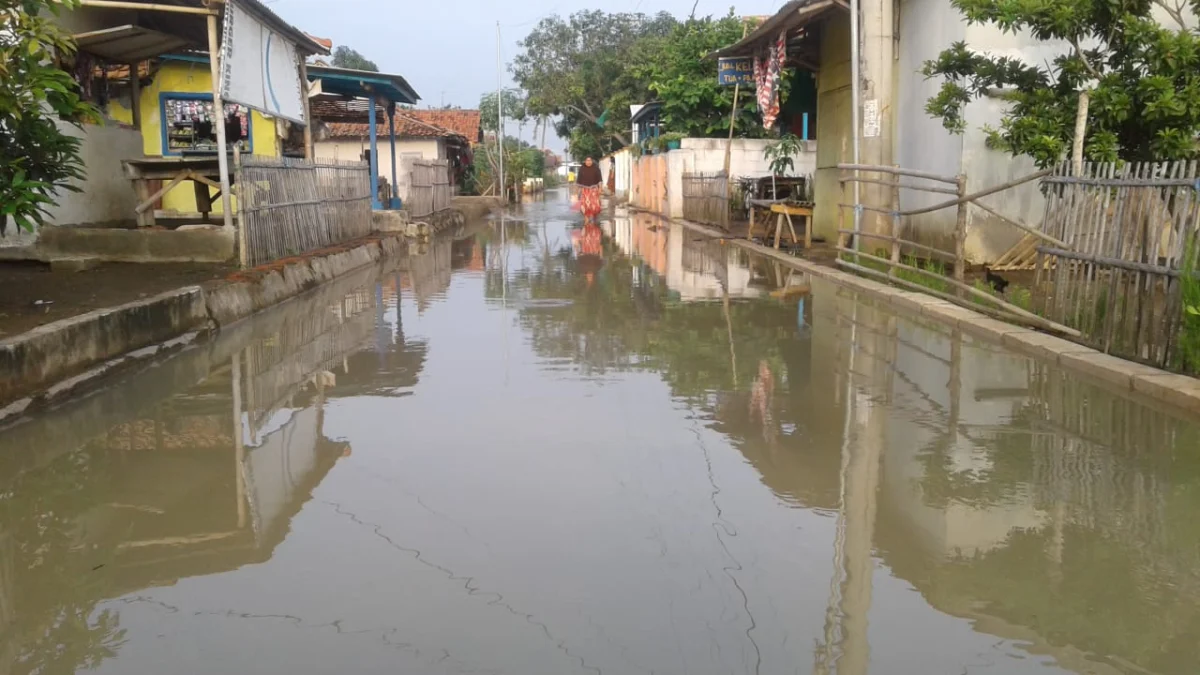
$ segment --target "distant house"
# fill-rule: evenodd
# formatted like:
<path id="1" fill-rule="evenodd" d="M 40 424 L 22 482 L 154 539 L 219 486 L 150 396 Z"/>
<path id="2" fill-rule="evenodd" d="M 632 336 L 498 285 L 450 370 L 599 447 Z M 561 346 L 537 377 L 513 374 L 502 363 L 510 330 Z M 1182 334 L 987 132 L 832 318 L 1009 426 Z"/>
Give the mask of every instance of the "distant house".
<path id="1" fill-rule="evenodd" d="M 397 158 L 406 157 L 429 160 L 438 159 L 452 159 L 456 156 L 471 152 L 469 139 L 455 131 L 419 120 L 409 115 L 410 111 L 398 111 L 396 118 L 396 146 Z M 370 135 L 368 125 L 363 123 L 329 122 L 319 124 L 315 146 L 316 158 L 347 160 L 361 159 L 369 146 Z M 385 118 L 377 132 L 381 139 L 379 145 L 380 167 L 390 166 L 391 154 L 389 145 L 386 141 L 388 126 Z"/>
<path id="2" fill-rule="evenodd" d="M 456 184 L 473 159 L 472 144 L 480 137 L 478 112 L 474 111 L 473 121 L 469 111 L 421 111 L 399 108 L 396 112 L 395 144 L 397 165 L 403 164 L 405 160 L 450 160 Z M 370 133 L 368 124 L 356 122 L 322 122 L 322 105 L 314 102 L 313 115 L 318 123 L 314 154 L 318 158 L 344 160 L 356 160 L 364 158 L 370 145 Z M 386 140 L 389 130 L 386 114 L 380 113 L 377 132 L 379 153 L 378 162 L 381 175 L 387 175 L 392 162 L 391 144 Z M 457 126 L 453 130 L 431 122 L 425 119 L 437 119 Z"/>

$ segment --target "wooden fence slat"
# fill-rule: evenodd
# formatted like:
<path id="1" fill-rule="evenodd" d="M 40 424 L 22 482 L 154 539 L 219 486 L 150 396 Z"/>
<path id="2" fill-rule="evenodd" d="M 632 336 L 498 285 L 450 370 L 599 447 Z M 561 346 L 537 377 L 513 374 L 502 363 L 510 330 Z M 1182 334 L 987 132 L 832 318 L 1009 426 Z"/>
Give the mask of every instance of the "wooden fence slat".
<path id="1" fill-rule="evenodd" d="M 728 221 L 729 204 L 726 195 L 727 177 L 723 172 L 707 173 L 698 173 L 684 172 L 682 176 L 681 194 L 684 218 L 696 222 L 724 227 Z"/>
<path id="2" fill-rule="evenodd" d="M 1180 277 L 1188 241 L 1200 219 L 1200 197 L 1197 193 L 1197 175 L 1200 165 L 1193 161 L 1088 164 L 1079 175 L 1072 175 L 1062 166 L 1044 181 L 1048 188 L 1043 231 L 1062 240 L 1068 247 L 1037 246 L 1038 256 L 1053 271 L 1047 286 L 1039 270 L 1035 286 L 1035 306 L 1041 308 L 1047 319 L 1081 330 L 1083 342 L 1116 355 L 1164 367 L 1174 366 L 1181 324 Z"/>
<path id="3" fill-rule="evenodd" d="M 371 230 L 369 167 L 365 162 L 344 162 L 271 157 L 247 156 L 242 161 L 240 205 L 242 226 L 246 228 L 247 264 L 254 266 L 336 244 L 367 235 Z"/>

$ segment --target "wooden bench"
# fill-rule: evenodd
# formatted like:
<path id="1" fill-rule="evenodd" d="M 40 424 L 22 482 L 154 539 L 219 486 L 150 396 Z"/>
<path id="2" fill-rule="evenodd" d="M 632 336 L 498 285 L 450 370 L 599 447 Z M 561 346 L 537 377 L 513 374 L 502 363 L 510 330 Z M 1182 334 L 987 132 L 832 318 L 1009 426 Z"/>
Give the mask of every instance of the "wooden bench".
<path id="1" fill-rule="evenodd" d="M 766 202 L 755 200 L 750 204 L 750 223 L 747 237 L 753 238 L 755 234 L 755 206 L 765 208 L 776 215 L 774 234 L 774 248 L 779 250 L 784 224 L 786 223 L 793 245 L 800 242 L 792 220 L 792 216 L 805 217 L 803 245 L 805 250 L 811 248 L 812 218 L 813 210 L 812 206 L 793 204 L 781 202 Z M 770 238 L 769 225 L 766 234 Z"/>
<path id="2" fill-rule="evenodd" d="M 148 157 L 121 161 L 124 173 L 132 182 L 139 203 L 135 208 L 137 226 L 142 227 L 155 225 L 154 204 L 167 193 L 186 180 L 192 181 L 198 210 L 207 222 L 215 199 L 220 196 L 218 157 L 213 155 L 197 157 Z M 161 188 L 152 193 L 150 183 L 155 180 L 166 181 Z M 217 190 L 216 196 L 210 193 L 210 187 Z"/>

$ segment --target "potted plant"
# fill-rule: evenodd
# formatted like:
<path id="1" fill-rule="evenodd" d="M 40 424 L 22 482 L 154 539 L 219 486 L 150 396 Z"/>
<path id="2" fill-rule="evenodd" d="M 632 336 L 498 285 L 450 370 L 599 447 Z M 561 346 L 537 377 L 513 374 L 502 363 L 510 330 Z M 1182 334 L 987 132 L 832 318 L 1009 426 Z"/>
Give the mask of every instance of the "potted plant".
<path id="1" fill-rule="evenodd" d="M 680 149 L 682 140 L 685 135 L 678 133 L 668 133 L 658 137 L 663 151 L 667 151 Z"/>
<path id="2" fill-rule="evenodd" d="M 764 158 L 768 160 L 772 176 L 772 197 L 776 199 L 777 193 L 775 183 L 776 177 L 783 177 L 795 170 L 794 157 L 800 154 L 805 148 L 802 140 L 793 134 L 787 133 L 780 138 L 777 142 L 767 146 L 764 150 Z"/>
<path id="3" fill-rule="evenodd" d="M 767 146 L 764 150 L 764 158 L 768 160 L 770 169 L 774 176 L 784 176 L 795 169 L 793 157 L 800 154 L 804 149 L 802 141 L 796 135 L 788 133 L 781 137 L 777 142 Z"/>

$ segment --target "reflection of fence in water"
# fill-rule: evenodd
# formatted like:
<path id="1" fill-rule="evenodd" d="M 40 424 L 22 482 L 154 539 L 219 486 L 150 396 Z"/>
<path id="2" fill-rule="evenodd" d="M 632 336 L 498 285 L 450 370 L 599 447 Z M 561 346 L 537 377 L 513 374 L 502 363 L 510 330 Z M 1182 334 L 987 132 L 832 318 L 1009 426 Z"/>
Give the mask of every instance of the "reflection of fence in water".
<path id="1" fill-rule="evenodd" d="M 685 230 L 678 230 L 679 236 L 683 237 L 681 263 L 683 270 L 704 275 L 709 275 L 714 277 L 724 284 L 728 284 L 728 269 L 727 262 L 730 248 L 721 245 L 719 241 L 707 238 L 702 238 Z"/>
<path id="2" fill-rule="evenodd" d="M 1178 484 L 1171 479 L 1175 463 L 1188 460 L 1178 454 L 1192 449 L 1200 436 L 1195 425 L 1140 402 L 1084 383 L 1054 367 L 1035 362 L 1030 375 L 1031 396 L 1025 412 L 1033 415 L 1032 441 L 1033 491 L 1039 507 L 1050 511 L 1066 523 L 1100 532 L 1143 556 L 1144 571 L 1169 570 L 1173 578 L 1193 577 L 1200 566 L 1200 553 L 1195 540 L 1179 541 L 1171 537 L 1172 524 L 1189 517 L 1177 506 Z"/>
<path id="3" fill-rule="evenodd" d="M 446 290 L 450 286 L 452 275 L 452 266 L 453 240 L 449 237 L 436 237 L 422 253 L 409 255 L 407 264 L 414 293 L 420 309 L 427 307 L 430 300 Z"/>
<path id="4" fill-rule="evenodd" d="M 683 215 L 685 219 L 706 224 L 725 225 L 728 221 L 728 201 L 726 197 L 728 178 L 723 172 L 709 173 L 686 173 L 682 174 L 682 191 Z"/>
<path id="5" fill-rule="evenodd" d="M 347 295 L 339 302 L 323 311 L 313 312 L 285 324 L 275 336 L 253 343 L 244 350 L 245 367 L 243 377 L 246 407 L 253 429 L 259 429 L 307 381 L 317 373 L 341 365 L 345 357 L 359 350 L 373 338 L 376 326 L 375 295 L 371 289 L 361 288 Z"/>

